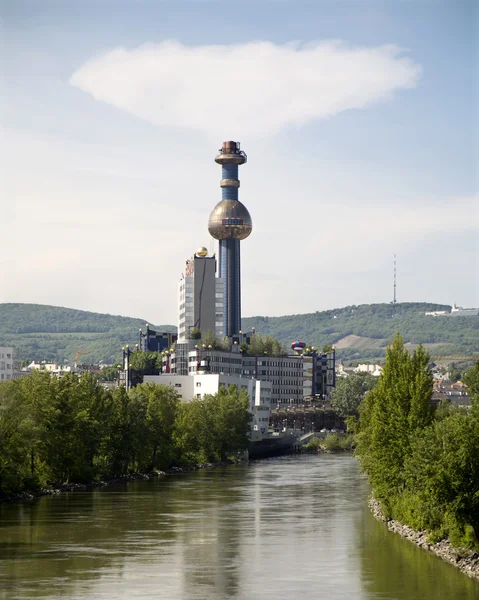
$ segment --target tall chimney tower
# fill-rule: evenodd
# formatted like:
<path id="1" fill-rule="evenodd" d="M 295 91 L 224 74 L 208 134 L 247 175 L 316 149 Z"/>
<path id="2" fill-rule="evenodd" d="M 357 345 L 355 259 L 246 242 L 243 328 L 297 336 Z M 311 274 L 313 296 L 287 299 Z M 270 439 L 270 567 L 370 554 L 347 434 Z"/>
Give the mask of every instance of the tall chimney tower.
<path id="1" fill-rule="evenodd" d="M 238 191 L 240 184 L 238 177 L 238 166 L 243 164 L 248 160 L 245 152 L 241 150 L 239 142 L 231 141 L 225 141 L 214 161 L 222 166 L 222 178 L 220 184 L 222 191 L 222 199 L 215 207 L 209 217 L 208 229 L 211 236 L 219 241 L 219 274 L 224 282 L 224 334 L 230 337 L 239 333 L 241 329 L 241 286 L 240 263 L 240 241 L 246 239 L 252 231 L 252 219 L 247 209 L 238 199 Z"/>

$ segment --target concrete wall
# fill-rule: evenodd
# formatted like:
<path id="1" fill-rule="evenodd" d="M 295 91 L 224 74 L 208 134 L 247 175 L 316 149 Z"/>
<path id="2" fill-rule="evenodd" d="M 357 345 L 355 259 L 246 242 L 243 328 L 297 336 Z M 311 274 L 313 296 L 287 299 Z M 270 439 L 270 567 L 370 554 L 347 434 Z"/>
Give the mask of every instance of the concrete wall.
<path id="1" fill-rule="evenodd" d="M 202 257 L 194 256 L 194 319 L 193 324 L 200 329 L 203 337 L 209 330 L 215 335 L 216 323 L 215 313 L 216 307 L 216 259 L 213 257 Z"/>

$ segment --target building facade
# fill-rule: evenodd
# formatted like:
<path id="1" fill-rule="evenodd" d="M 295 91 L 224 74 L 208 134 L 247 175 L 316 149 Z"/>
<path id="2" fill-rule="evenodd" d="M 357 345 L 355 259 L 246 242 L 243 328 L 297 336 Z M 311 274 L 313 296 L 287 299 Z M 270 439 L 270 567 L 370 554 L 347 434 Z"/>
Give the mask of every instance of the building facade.
<path id="1" fill-rule="evenodd" d="M 177 341 L 178 337 L 176 333 L 168 332 L 158 332 L 152 329 L 149 324 L 146 324 L 145 331 L 142 329 L 139 330 L 140 335 L 139 350 L 146 352 L 162 352 L 171 348 Z"/>
<path id="2" fill-rule="evenodd" d="M 208 257 L 206 248 L 200 248 L 190 260 L 186 261 L 185 272 L 178 286 L 178 343 L 184 343 L 188 339 L 193 329 L 199 329 L 203 337 L 209 331 L 215 336 L 221 339 L 224 335 L 224 287 L 222 278 L 216 277 L 216 259 L 215 255 Z"/>
<path id="3" fill-rule="evenodd" d="M 335 352 L 307 356 L 300 354 L 276 357 L 243 355 L 238 344 L 234 344 L 230 351 L 214 349 L 190 339 L 188 343 L 177 345 L 175 351 L 164 355 L 162 373 L 176 376 L 194 376 L 200 374 L 216 374 L 251 378 L 271 384 L 271 406 L 284 405 L 294 406 L 302 404 L 311 399 L 323 399 L 328 397 L 335 384 Z"/>
<path id="4" fill-rule="evenodd" d="M 13 347 L 0 346 L 0 381 L 6 381 L 12 379 L 13 375 Z"/>

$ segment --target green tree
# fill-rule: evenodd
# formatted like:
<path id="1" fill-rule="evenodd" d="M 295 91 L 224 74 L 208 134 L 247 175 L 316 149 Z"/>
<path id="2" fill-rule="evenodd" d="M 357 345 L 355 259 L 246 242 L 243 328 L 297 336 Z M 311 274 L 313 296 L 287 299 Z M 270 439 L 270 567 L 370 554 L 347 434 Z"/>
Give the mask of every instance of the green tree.
<path id="1" fill-rule="evenodd" d="M 134 394 L 129 394 L 124 387 L 119 387 L 108 397 L 106 430 L 102 445 L 102 472 L 114 476 L 124 475 L 136 469 L 138 457 L 143 455 L 145 446 L 147 442 L 146 411 L 146 404 L 143 398 Z"/>
<path id="2" fill-rule="evenodd" d="M 158 375 L 162 365 L 162 354 L 158 352 L 145 352 L 138 350 L 130 354 L 130 364 L 132 376 L 132 379 L 141 383 L 144 375 Z"/>
<path id="3" fill-rule="evenodd" d="M 378 378 L 374 377 L 368 373 L 356 373 L 345 377 L 339 377 L 336 381 L 336 387 L 332 390 L 331 397 L 331 405 L 338 415 L 344 418 L 350 416 L 359 417 L 359 407 L 366 393 L 374 388 L 378 382 Z"/>
<path id="4" fill-rule="evenodd" d="M 479 403 L 479 361 L 476 361 L 475 365 L 466 372 L 463 377 L 463 381 L 466 385 L 471 398 L 475 398 Z"/>
<path id="5" fill-rule="evenodd" d="M 386 354 L 386 362 L 380 379 L 375 389 L 366 395 L 364 409 L 360 410 L 360 431 L 358 438 L 357 455 L 372 484 L 375 495 L 389 509 L 388 503 L 393 496 L 404 489 L 404 461 L 410 450 L 410 441 L 416 430 L 423 428 L 432 421 L 433 411 L 431 403 L 432 389 L 432 376 L 427 367 L 428 357 L 421 347 L 411 356 L 403 346 L 401 337 L 397 334 Z"/>
<path id="6" fill-rule="evenodd" d="M 119 376 L 119 370 L 120 366 L 118 362 L 117 364 L 116 364 L 112 366 L 104 366 L 101 371 L 101 378 L 106 381 L 113 382 L 118 380 Z"/>
<path id="7" fill-rule="evenodd" d="M 235 385 L 230 385 L 227 389 L 222 386 L 215 395 L 205 396 L 204 401 L 207 410 L 212 414 L 215 434 L 213 438 L 213 445 L 216 455 L 219 460 L 224 460 L 240 451 L 246 450 L 248 445 L 248 437 L 250 430 L 251 415 L 249 411 L 249 399 L 246 390 L 239 391 Z"/>
<path id="8" fill-rule="evenodd" d="M 450 416 L 434 423 L 414 438 L 411 444 L 411 452 L 405 462 L 405 470 L 408 495 L 414 502 L 398 503 L 403 510 L 401 517 L 414 527 L 427 529 L 431 531 L 439 531 L 441 538 L 449 536 L 456 545 L 466 545 L 477 544 L 479 540 L 479 422 L 477 413 L 460 410 Z M 468 537 L 468 527 L 473 535 Z"/>
<path id="9" fill-rule="evenodd" d="M 145 438 L 143 442 L 139 458 L 139 466 L 141 470 L 157 468 L 167 468 L 173 465 L 176 454 L 175 450 L 174 437 L 180 402 L 180 396 L 172 386 L 157 385 L 152 383 L 146 383 L 135 387 L 129 393 L 130 399 L 136 404 L 145 407 Z"/>
<path id="10" fill-rule="evenodd" d="M 20 381 L 0 382 L 0 493 L 9 494 L 21 491 L 25 488 L 37 487 L 41 482 L 35 477 L 30 464 L 30 453 L 33 442 L 34 429 L 28 404 L 21 392 Z"/>

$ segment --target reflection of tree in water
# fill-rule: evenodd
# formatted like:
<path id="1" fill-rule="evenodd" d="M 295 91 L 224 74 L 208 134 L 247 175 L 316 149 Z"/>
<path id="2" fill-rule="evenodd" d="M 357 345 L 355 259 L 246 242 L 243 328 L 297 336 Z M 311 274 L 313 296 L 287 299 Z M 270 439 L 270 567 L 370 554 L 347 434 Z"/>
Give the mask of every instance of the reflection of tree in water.
<path id="1" fill-rule="evenodd" d="M 183 567 L 184 588 L 190 595 L 185 597 L 197 600 L 232 597 L 237 593 L 240 564 L 239 552 L 241 523 L 237 514 L 238 507 L 242 500 L 244 493 L 241 468 L 228 467 L 202 473 L 201 479 L 196 478 L 190 490 L 186 490 L 189 508 L 189 517 L 182 529 Z"/>
<path id="2" fill-rule="evenodd" d="M 393 600 L 476 600 L 479 596 L 479 584 L 445 562 L 398 535 L 388 531 L 385 524 L 376 521 L 369 511 L 365 510 L 362 519 L 357 522 L 358 543 L 361 561 L 362 581 L 368 598 L 387 598 Z"/>
<path id="3" fill-rule="evenodd" d="M 127 485 L 117 485 L 86 492 L 75 492 L 52 497 L 44 497 L 34 502 L 0 507 L 0 558 L 3 588 L 9 590 L 6 599 L 18 593 L 18 598 L 46 598 L 50 596 L 67 597 L 78 587 L 88 590 L 88 583 L 102 578 L 105 572 L 120 579 L 126 562 L 141 557 L 142 562 L 158 559 L 158 548 L 177 537 L 173 528 L 158 529 L 156 523 L 159 512 L 163 509 L 171 515 L 177 510 L 171 492 L 176 481 L 158 481 L 153 493 L 136 493 L 137 489 L 146 492 L 145 482 L 131 482 Z"/>

